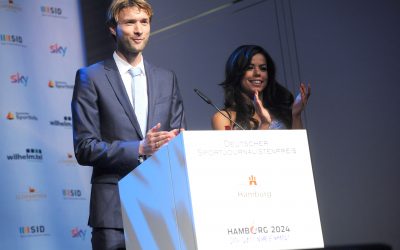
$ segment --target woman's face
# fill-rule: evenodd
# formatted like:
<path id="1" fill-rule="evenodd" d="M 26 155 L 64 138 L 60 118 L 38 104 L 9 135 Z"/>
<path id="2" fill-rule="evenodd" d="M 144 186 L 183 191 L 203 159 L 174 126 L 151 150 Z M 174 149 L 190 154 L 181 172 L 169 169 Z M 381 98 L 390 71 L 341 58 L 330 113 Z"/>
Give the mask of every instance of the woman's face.
<path id="1" fill-rule="evenodd" d="M 255 54 L 252 58 L 250 64 L 244 74 L 242 78 L 241 85 L 246 94 L 250 96 L 253 96 L 255 92 L 261 93 L 265 88 L 267 84 L 268 76 L 267 68 L 266 59 L 262 54 Z"/>

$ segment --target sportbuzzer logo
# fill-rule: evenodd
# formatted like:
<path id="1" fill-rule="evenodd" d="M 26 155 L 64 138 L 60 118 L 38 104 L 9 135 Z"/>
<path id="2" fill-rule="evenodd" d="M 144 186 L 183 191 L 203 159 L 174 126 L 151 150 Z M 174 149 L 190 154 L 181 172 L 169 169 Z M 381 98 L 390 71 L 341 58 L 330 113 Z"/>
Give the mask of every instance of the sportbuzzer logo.
<path id="1" fill-rule="evenodd" d="M 46 229 L 44 225 L 36 225 L 32 226 L 23 226 L 19 227 L 19 232 L 21 237 L 27 237 L 44 236 L 49 236 L 49 235 L 46 231 Z"/>
<path id="2" fill-rule="evenodd" d="M 30 185 L 27 191 L 27 192 L 20 193 L 16 195 L 16 199 L 19 200 L 31 201 L 38 200 L 46 199 L 47 198 L 47 194 L 40 192 L 38 192 L 36 188 L 31 186 Z"/>
<path id="3" fill-rule="evenodd" d="M 42 16 L 50 17 L 61 18 L 67 18 L 64 14 L 63 16 L 63 12 L 62 8 L 53 6 L 41 6 L 40 9 Z"/>
<path id="4" fill-rule="evenodd" d="M 49 88 L 66 89 L 73 89 L 74 87 L 74 85 L 70 84 L 66 83 L 68 82 L 60 81 L 51 80 L 48 82 L 48 86 Z"/>
<path id="5" fill-rule="evenodd" d="M 20 120 L 31 120 L 38 121 L 38 118 L 34 115 L 31 114 L 27 112 L 18 112 L 12 113 L 14 112 L 8 112 L 6 116 L 7 119 L 10 120 L 15 120 L 13 119 Z"/>
<path id="6" fill-rule="evenodd" d="M 63 56 L 64 57 L 67 51 L 67 47 L 63 46 L 58 45 L 60 44 L 54 43 L 56 44 L 51 44 L 49 47 L 51 55 L 52 54 L 59 54 Z"/>
<path id="7" fill-rule="evenodd" d="M 60 163 L 64 165 L 74 166 L 78 166 L 78 164 L 76 158 L 75 158 L 73 153 L 72 153 L 69 152 L 64 155 L 66 156 L 62 158 L 59 160 L 59 164 Z"/>
<path id="8" fill-rule="evenodd" d="M 28 83 L 29 77 L 18 72 L 17 72 L 14 74 L 10 75 L 10 81 L 12 84 L 25 86 L 26 87 Z"/>
<path id="9" fill-rule="evenodd" d="M 85 238 L 87 230 L 84 230 L 77 227 L 76 227 L 71 230 L 71 234 L 72 238 L 79 238 L 83 240 L 85 240 Z"/>

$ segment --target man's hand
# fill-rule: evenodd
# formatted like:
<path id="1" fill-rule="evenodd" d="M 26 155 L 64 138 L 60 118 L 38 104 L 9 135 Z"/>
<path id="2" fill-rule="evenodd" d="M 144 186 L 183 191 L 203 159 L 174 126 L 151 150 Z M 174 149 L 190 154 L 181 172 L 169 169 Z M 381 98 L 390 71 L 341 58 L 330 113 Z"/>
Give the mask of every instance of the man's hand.
<path id="1" fill-rule="evenodd" d="M 150 129 L 147 133 L 145 138 L 140 142 L 139 151 L 139 155 L 151 155 L 155 153 L 161 146 L 167 143 L 171 140 L 177 135 L 178 135 L 180 130 L 176 129 L 169 131 L 159 131 L 161 125 L 159 122 L 157 125 Z"/>

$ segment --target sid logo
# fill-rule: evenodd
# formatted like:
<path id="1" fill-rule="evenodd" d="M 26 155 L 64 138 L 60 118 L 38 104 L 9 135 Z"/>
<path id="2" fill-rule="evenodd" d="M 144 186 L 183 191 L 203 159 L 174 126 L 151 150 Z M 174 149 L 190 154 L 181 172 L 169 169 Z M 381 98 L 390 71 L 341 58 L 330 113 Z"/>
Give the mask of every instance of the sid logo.
<path id="1" fill-rule="evenodd" d="M 43 234 L 45 233 L 45 227 L 42 225 L 38 225 L 34 226 L 24 226 L 19 228 L 19 231 L 21 236 L 26 235 Z"/>
<path id="2" fill-rule="evenodd" d="M 42 13 L 42 14 L 55 15 L 61 15 L 62 13 L 62 9 L 57 7 L 49 6 L 41 6 L 40 9 Z"/>
<path id="3" fill-rule="evenodd" d="M 61 46 L 56 43 L 57 44 L 54 44 L 50 45 L 50 53 L 55 54 L 60 54 L 64 57 L 66 53 L 67 49 L 67 47 L 65 47 Z"/>

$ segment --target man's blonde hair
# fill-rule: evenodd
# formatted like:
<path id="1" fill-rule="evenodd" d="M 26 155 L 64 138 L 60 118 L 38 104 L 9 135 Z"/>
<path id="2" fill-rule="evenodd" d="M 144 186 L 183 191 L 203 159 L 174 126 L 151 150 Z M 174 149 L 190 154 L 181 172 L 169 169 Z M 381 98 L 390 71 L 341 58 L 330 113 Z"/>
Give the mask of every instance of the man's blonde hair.
<path id="1" fill-rule="evenodd" d="M 109 7 L 107 14 L 107 19 L 106 23 L 108 27 L 116 27 L 118 20 L 117 20 L 119 12 L 123 9 L 129 7 L 136 7 L 140 9 L 140 10 L 144 10 L 148 15 L 151 22 L 151 20 L 153 15 L 153 11 L 151 5 L 145 0 L 114 0 Z"/>

